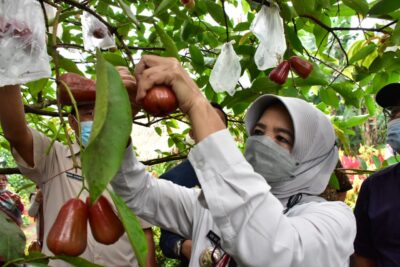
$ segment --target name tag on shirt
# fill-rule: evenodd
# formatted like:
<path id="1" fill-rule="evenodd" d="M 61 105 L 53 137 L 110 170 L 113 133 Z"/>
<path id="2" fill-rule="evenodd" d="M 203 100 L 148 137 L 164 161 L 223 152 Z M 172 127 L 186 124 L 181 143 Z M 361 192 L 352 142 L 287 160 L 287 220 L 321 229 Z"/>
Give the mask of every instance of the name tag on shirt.
<path id="1" fill-rule="evenodd" d="M 66 172 L 67 177 L 73 179 L 80 181 L 82 181 L 83 177 L 82 176 L 75 173 L 70 172 Z"/>

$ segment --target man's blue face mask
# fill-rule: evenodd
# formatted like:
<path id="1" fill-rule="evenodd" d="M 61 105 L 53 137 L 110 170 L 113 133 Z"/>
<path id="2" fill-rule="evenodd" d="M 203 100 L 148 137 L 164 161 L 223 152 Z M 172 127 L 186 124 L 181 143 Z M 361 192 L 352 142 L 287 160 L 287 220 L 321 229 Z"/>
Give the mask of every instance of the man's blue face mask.
<path id="1" fill-rule="evenodd" d="M 94 121 L 84 121 L 80 123 L 81 135 L 82 145 L 86 147 L 89 142 L 89 138 L 91 133 L 93 122 Z"/>
<path id="2" fill-rule="evenodd" d="M 400 118 L 398 118 L 388 122 L 387 137 L 387 142 L 396 153 L 399 153 L 400 151 Z"/>

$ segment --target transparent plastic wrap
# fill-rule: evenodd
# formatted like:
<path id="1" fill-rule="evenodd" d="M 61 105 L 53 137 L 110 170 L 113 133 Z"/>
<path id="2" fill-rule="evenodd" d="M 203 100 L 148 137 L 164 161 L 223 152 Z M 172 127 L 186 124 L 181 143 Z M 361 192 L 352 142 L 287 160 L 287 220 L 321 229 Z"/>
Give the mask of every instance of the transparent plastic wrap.
<path id="1" fill-rule="evenodd" d="M 50 77 L 51 71 L 49 61 L 50 58 L 47 53 L 45 27 L 45 23 L 42 9 L 39 2 L 35 0 L 0 0 L 0 86 L 21 84 L 36 80 L 41 78 Z"/>
<path id="2" fill-rule="evenodd" d="M 241 70 L 240 59 L 235 52 L 232 46 L 233 42 L 228 42 L 223 45 L 221 52 L 214 66 L 210 76 L 210 83 L 215 92 L 227 92 L 232 96 L 235 92 L 235 88 L 240 78 Z"/>
<path id="3" fill-rule="evenodd" d="M 83 38 L 84 46 L 86 50 L 91 50 L 96 48 L 107 49 L 116 47 L 112 34 L 109 31 L 106 25 L 105 25 L 99 20 L 94 16 L 87 12 L 83 12 L 81 19 L 83 34 Z"/>
<path id="4" fill-rule="evenodd" d="M 270 3 L 270 8 L 264 5 L 256 16 L 251 25 L 250 29 L 259 40 L 260 43 L 255 54 L 255 62 L 259 70 L 265 70 L 276 66 L 280 62 L 287 47 L 284 32 L 283 21 L 279 14 L 279 7 L 274 3 Z"/>

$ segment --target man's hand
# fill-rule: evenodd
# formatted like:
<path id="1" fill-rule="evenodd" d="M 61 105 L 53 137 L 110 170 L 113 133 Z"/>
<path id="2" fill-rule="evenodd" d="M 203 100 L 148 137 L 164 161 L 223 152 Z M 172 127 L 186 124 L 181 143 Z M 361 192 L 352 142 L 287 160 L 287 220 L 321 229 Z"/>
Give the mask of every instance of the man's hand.
<path id="1" fill-rule="evenodd" d="M 135 75 L 138 82 L 137 96 L 136 98 L 137 102 L 141 103 L 146 94 L 146 91 L 151 89 L 156 85 L 163 85 L 170 86 L 174 92 L 178 100 L 179 107 L 183 113 L 189 114 L 196 103 L 204 101 L 207 102 L 195 83 L 190 77 L 188 73 L 184 70 L 179 61 L 174 58 L 167 58 L 151 55 L 145 55 L 137 65 L 135 71 Z"/>
<path id="2" fill-rule="evenodd" d="M 116 68 L 120 75 L 125 87 L 127 90 L 131 104 L 132 110 L 132 116 L 134 117 L 140 110 L 142 108 L 140 104 L 136 101 L 137 91 L 137 85 L 135 77 L 131 74 L 128 68 L 123 66 L 118 66 Z"/>

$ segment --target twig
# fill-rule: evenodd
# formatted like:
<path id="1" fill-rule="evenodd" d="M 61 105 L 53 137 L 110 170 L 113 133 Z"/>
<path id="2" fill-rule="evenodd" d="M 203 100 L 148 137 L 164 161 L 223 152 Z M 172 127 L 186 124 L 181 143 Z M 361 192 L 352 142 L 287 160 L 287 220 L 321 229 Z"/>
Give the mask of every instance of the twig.
<path id="1" fill-rule="evenodd" d="M 230 40 L 229 34 L 228 19 L 225 9 L 225 1 L 223 0 L 221 0 L 223 13 L 224 17 L 226 31 L 226 35 L 227 39 L 226 42 L 229 42 Z"/>

